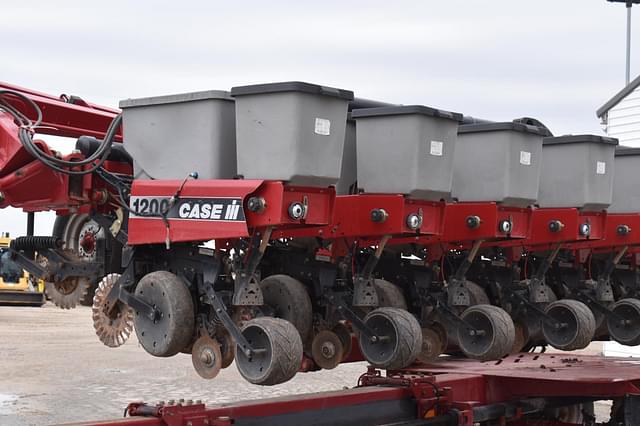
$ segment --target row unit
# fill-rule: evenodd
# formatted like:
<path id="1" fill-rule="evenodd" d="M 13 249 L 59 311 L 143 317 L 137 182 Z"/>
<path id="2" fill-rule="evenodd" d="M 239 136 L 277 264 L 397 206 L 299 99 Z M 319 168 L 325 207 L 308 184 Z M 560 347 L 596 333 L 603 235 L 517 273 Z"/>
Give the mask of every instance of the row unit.
<path id="1" fill-rule="evenodd" d="M 427 200 L 496 201 L 508 206 L 575 207 L 593 211 L 609 208 L 610 212 L 640 212 L 640 193 L 632 183 L 640 160 L 640 151 L 632 149 L 616 149 L 617 139 L 591 135 L 554 136 L 534 119 L 500 123 L 483 122 L 464 125 L 461 114 L 423 106 L 383 106 L 356 109 L 351 91 L 298 82 L 233 87 L 230 92 L 211 91 L 122 101 L 125 147 L 133 157 L 136 178 L 180 179 L 194 171 L 205 179 L 229 179 L 237 177 L 286 181 L 293 185 L 325 187 L 336 184 L 338 194 L 361 192 L 406 194 L 413 198 Z"/>

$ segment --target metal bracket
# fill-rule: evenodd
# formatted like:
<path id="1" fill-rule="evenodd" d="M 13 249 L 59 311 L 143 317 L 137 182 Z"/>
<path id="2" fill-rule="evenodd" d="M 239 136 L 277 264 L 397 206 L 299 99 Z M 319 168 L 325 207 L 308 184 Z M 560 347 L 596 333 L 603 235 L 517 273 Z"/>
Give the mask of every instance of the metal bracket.
<path id="1" fill-rule="evenodd" d="M 91 219 L 100 225 L 104 229 L 110 233 L 118 242 L 124 246 L 128 241 L 128 235 L 122 228 L 124 221 L 124 216 L 120 208 L 116 212 L 117 217 L 115 221 L 111 220 L 111 218 L 101 214 L 92 214 Z"/>
<path id="2" fill-rule="evenodd" d="M 389 235 L 384 235 L 381 239 L 374 253 L 368 258 L 366 263 L 361 272 L 354 275 L 354 291 L 352 305 L 360 307 L 375 307 L 379 305 L 379 301 L 377 293 L 373 283 L 373 279 L 372 274 L 379 261 L 385 247 L 391 236 Z"/>
<path id="3" fill-rule="evenodd" d="M 447 290 L 448 301 L 450 306 L 464 306 L 462 307 L 470 306 L 471 302 L 471 299 L 469 291 L 465 285 L 465 280 L 459 280 L 455 278 L 452 278 Z"/>
<path id="4" fill-rule="evenodd" d="M 234 293 L 232 303 L 235 306 L 259 306 L 264 304 L 263 297 L 259 283 L 260 277 L 256 270 L 267 248 L 273 227 L 267 227 L 264 233 L 256 232 L 251 239 L 249 250 L 250 251 L 242 266 L 236 265 L 236 275 L 234 285 Z"/>
<path id="5" fill-rule="evenodd" d="M 234 340 L 247 357 L 251 357 L 254 353 L 254 349 L 246 339 L 239 328 L 228 314 L 227 309 L 220 297 L 216 293 L 214 289 L 214 284 L 217 278 L 219 271 L 218 263 L 209 265 L 203 269 L 203 280 L 198 283 L 199 287 L 199 292 L 204 294 L 205 298 L 205 302 L 213 307 L 215 313 Z"/>
<path id="6" fill-rule="evenodd" d="M 351 322 L 354 328 L 356 328 L 360 333 L 373 342 L 379 341 L 379 338 L 373 330 L 365 324 L 363 320 L 354 312 L 346 304 L 341 298 L 330 295 L 329 294 L 326 298 L 328 302 L 334 306 L 339 314 L 345 319 Z"/>
<path id="7" fill-rule="evenodd" d="M 360 307 L 377 307 L 379 303 L 378 295 L 374 286 L 372 278 L 366 278 L 362 276 L 355 276 L 354 283 L 353 306 Z"/>
<path id="8" fill-rule="evenodd" d="M 549 294 L 549 287 L 545 285 L 544 280 L 540 280 L 536 276 L 529 281 L 528 289 L 529 287 L 529 303 L 547 303 L 551 301 Z"/>
<path id="9" fill-rule="evenodd" d="M 235 306 L 259 306 L 264 304 L 263 297 L 259 283 L 260 279 L 257 274 L 249 274 L 249 272 L 243 270 L 236 272 L 236 277 L 234 281 L 234 291 L 232 303 Z"/>

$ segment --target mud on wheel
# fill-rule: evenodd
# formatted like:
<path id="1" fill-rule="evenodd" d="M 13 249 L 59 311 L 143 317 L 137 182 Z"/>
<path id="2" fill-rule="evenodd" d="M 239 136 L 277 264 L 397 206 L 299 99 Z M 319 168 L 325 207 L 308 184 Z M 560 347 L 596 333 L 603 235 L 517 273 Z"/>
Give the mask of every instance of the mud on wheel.
<path id="1" fill-rule="evenodd" d="M 255 352 L 248 356 L 241 348 L 237 346 L 235 362 L 239 372 L 250 383 L 261 385 L 276 385 L 287 381 L 294 377 L 301 365 L 303 354 L 303 347 L 299 332 L 290 322 L 279 318 L 267 317 L 259 317 L 246 322 L 242 329 L 242 333 Z"/>
<path id="2" fill-rule="evenodd" d="M 360 333 L 359 340 L 360 349 L 366 360 L 375 367 L 389 369 L 400 369 L 408 366 L 416 360 L 422 349 L 422 330 L 416 318 L 410 313 L 401 309 L 384 307 L 373 310 L 364 319 L 364 323 L 375 333 L 375 338 L 366 337 L 364 333 Z"/>
<path id="3" fill-rule="evenodd" d="M 461 318 L 466 324 L 460 324 L 457 331 L 460 348 L 469 358 L 485 361 L 497 359 L 509 353 L 514 345 L 515 335 L 514 323 L 508 313 L 499 307 L 488 305 L 476 305 L 468 308 L 462 313 Z"/>
<path id="4" fill-rule="evenodd" d="M 549 318 L 543 321 L 542 326 L 542 330 L 546 341 L 552 346 L 557 349 L 567 351 L 585 348 L 590 343 L 594 336 L 596 327 L 596 322 L 593 314 L 589 308 L 583 303 L 576 300 L 562 299 L 549 304 L 545 310 L 545 312 Z"/>
<path id="5" fill-rule="evenodd" d="M 188 287 L 181 278 L 167 271 L 156 271 L 145 275 L 138 283 L 135 290 L 136 296 L 148 304 L 155 307 L 157 312 L 153 319 L 136 311 L 134 321 L 136 333 L 140 343 L 146 351 L 152 355 L 160 357 L 169 357 L 177 354 L 191 343 L 195 324 L 194 304 Z"/>

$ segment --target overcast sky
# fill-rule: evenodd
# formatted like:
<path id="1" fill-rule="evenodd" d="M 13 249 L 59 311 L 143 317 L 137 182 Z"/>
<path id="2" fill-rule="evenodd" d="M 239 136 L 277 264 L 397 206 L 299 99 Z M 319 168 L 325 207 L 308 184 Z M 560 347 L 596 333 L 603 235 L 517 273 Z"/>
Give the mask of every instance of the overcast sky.
<path id="1" fill-rule="evenodd" d="M 24 1 L 2 4 L 0 32 L 0 80 L 53 94 L 75 94 L 93 102 L 115 107 L 120 99 L 210 89 L 224 89 L 248 83 L 301 80 L 353 90 L 356 96 L 404 104 L 425 104 L 494 120 L 505 120 L 528 115 L 542 120 L 556 134 L 602 132 L 594 111 L 624 85 L 625 35 L 625 6 L 601 0 L 490 0 L 356 1 L 129 1 Z M 0 230 L 23 234 L 25 219 L 19 212 L 8 209 L 0 212 Z M 634 19 L 633 53 L 640 49 L 640 7 L 636 7 Z M 53 218 L 39 214 L 37 232 L 48 233 Z"/>

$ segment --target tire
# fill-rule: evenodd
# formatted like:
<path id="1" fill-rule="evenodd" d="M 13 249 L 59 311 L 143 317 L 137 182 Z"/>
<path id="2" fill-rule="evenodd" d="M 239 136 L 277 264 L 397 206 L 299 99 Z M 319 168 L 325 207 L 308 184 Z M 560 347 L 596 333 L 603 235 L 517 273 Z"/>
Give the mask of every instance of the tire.
<path id="1" fill-rule="evenodd" d="M 362 354 L 369 363 L 375 367 L 394 370 L 409 366 L 416 360 L 422 349 L 422 330 L 416 318 L 410 313 L 402 309 L 385 307 L 373 310 L 364 319 L 365 324 L 379 336 L 387 336 L 389 340 L 373 342 L 361 333 L 359 339 L 359 343 Z"/>
<path id="2" fill-rule="evenodd" d="M 134 322 L 134 327 L 140 343 L 147 352 L 158 357 L 169 357 L 177 354 L 191 343 L 195 326 L 195 314 L 192 296 L 185 282 L 179 277 L 167 271 L 156 271 L 146 275 L 137 283 L 135 291 L 136 296 L 151 305 L 155 305 L 162 314 L 162 317 L 153 321 L 147 317 L 135 311 Z"/>
<path id="3" fill-rule="evenodd" d="M 297 280 L 287 275 L 279 274 L 270 276 L 262 280 L 260 284 L 264 300 L 264 304 L 270 307 L 273 311 L 274 317 L 283 319 L 291 323 L 298 331 L 303 342 L 308 342 L 312 329 L 312 306 L 310 297 L 304 284 Z"/>
<path id="4" fill-rule="evenodd" d="M 485 290 L 478 284 L 472 281 L 466 280 L 465 285 L 469 293 L 470 297 L 470 306 L 481 305 L 490 305 L 490 300 Z"/>
<path id="5" fill-rule="evenodd" d="M 378 307 L 389 307 L 407 310 L 408 308 L 402 289 L 398 286 L 388 281 L 381 279 L 374 279 L 373 284 L 378 297 Z"/>
<path id="6" fill-rule="evenodd" d="M 635 346 L 640 345 L 640 300 L 632 298 L 626 298 L 620 300 L 614 304 L 612 310 L 615 315 L 608 316 L 607 321 L 607 326 L 610 337 L 615 341 L 623 345 L 630 346 Z M 617 317 L 622 317 L 625 321 L 623 324 Z"/>
<path id="7" fill-rule="evenodd" d="M 300 368 L 303 356 L 303 347 L 299 332 L 291 323 L 283 319 L 270 317 L 260 317 L 248 321 L 242 329 L 242 333 L 254 349 L 268 349 L 263 353 L 254 354 L 253 358 L 248 358 L 241 349 L 237 347 L 235 359 L 237 368 L 240 373 L 248 382 L 259 385 L 269 386 L 283 383 L 293 378 Z"/>
<path id="8" fill-rule="evenodd" d="M 589 308 L 583 303 L 577 300 L 563 299 L 549 304 L 545 310 L 546 314 L 557 321 L 563 322 L 567 324 L 566 328 L 558 330 L 551 324 L 547 321 L 543 321 L 542 326 L 542 330 L 546 341 L 556 349 L 568 351 L 585 348 L 590 343 L 594 336 L 596 327 L 596 322 L 593 314 Z"/>
<path id="9" fill-rule="evenodd" d="M 490 305 L 476 305 L 468 308 L 462 313 L 461 318 L 475 328 L 475 330 L 484 330 L 484 335 L 472 334 L 472 330 L 464 325 L 459 326 L 457 331 L 460 348 L 468 358 L 486 361 L 498 359 L 510 352 L 514 344 L 515 336 L 515 329 L 513 321 L 507 312 L 498 307 Z"/>
<path id="10" fill-rule="evenodd" d="M 121 247 L 119 243 L 115 243 L 109 232 L 100 227 L 97 223 L 93 222 L 88 214 L 72 214 L 56 217 L 53 228 L 52 236 L 62 239 L 65 243 L 65 248 L 80 258 L 89 261 L 104 262 L 104 273 L 108 274 L 111 272 L 120 272 Z M 90 255 L 80 251 L 80 239 L 82 232 L 86 227 L 92 224 L 99 229 L 95 236 L 101 240 L 105 240 L 105 250 L 111 254 L 102 253 L 102 258 L 98 259 L 99 252 L 97 251 Z M 93 302 L 93 297 L 100 281 L 96 280 L 93 282 L 89 282 L 86 293 L 79 299 L 79 304 L 86 306 L 92 306 Z M 107 265 L 110 256 L 111 262 Z M 51 299 L 55 302 L 53 295 Z"/>

